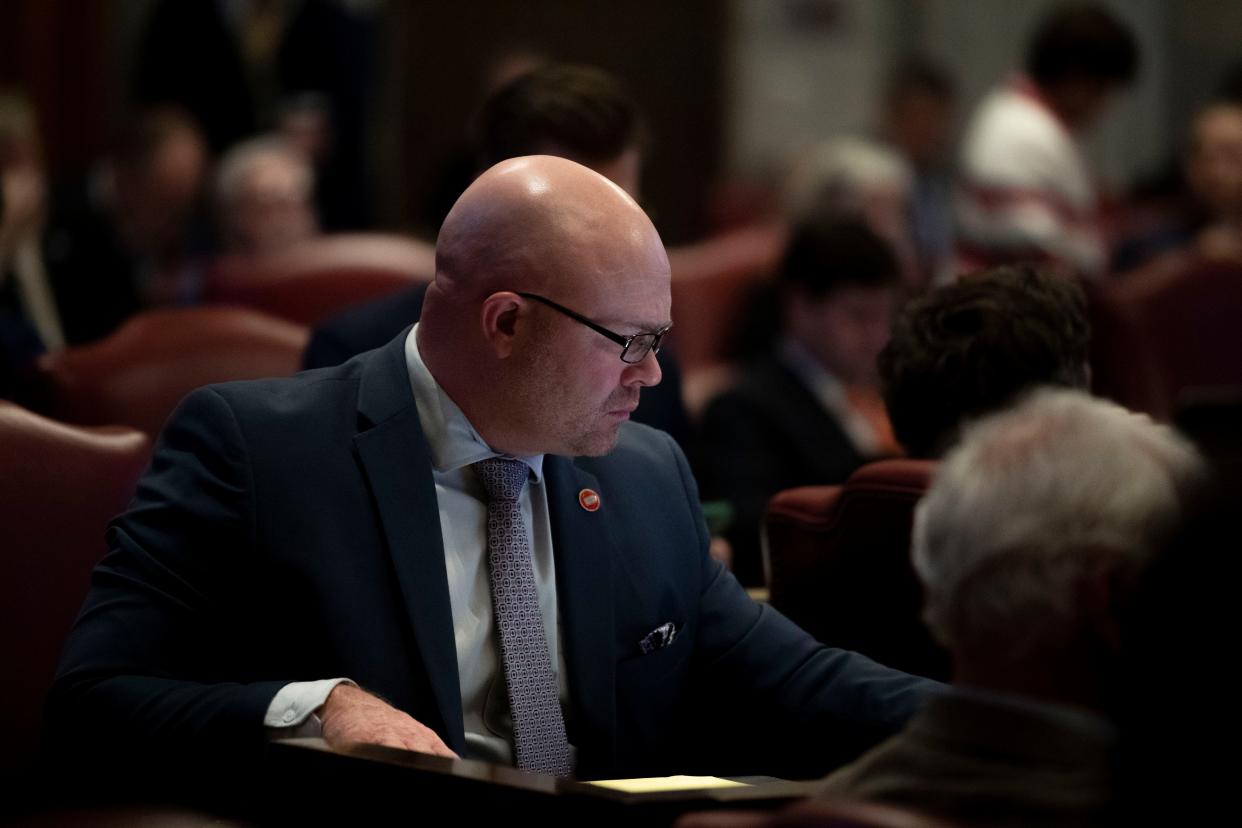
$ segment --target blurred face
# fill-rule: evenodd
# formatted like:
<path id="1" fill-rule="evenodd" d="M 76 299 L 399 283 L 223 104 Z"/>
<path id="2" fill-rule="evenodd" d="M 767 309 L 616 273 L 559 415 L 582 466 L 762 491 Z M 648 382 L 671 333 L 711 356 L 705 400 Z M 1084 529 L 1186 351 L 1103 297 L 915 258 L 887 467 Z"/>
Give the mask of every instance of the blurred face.
<path id="1" fill-rule="evenodd" d="M 516 352 L 515 373 L 522 379 L 513 396 L 514 415 L 524 420 L 524 431 L 540 452 L 570 455 L 602 455 L 614 448 L 620 426 L 639 404 L 640 389 L 658 384 L 662 374 L 655 354 L 648 354 L 640 363 L 628 364 L 621 360 L 622 347 L 594 330 L 535 300 L 524 299 L 534 323 Z M 629 265 L 630 274 L 604 279 L 579 280 L 576 284 L 558 279 L 559 287 L 550 287 L 540 294 L 623 336 L 661 330 L 670 324 L 671 307 L 668 262 L 654 230 L 650 241 Z"/>
<path id="2" fill-rule="evenodd" d="M 907 159 L 917 167 L 923 168 L 938 165 L 947 155 L 955 114 L 954 102 L 951 98 L 928 91 L 915 89 L 899 93 L 890 103 L 888 132 L 892 141 Z"/>
<path id="3" fill-rule="evenodd" d="M 33 130 L 33 125 L 23 125 L 5 130 L 5 125 L 0 123 L 0 169 L 23 168 L 36 169 L 42 167 L 37 136 Z"/>
<path id="4" fill-rule="evenodd" d="M 281 118 L 279 130 L 288 143 L 305 157 L 317 164 L 325 160 L 329 153 L 331 142 L 331 127 L 326 111 L 315 108 L 304 108 L 286 114 Z"/>
<path id="5" fill-rule="evenodd" d="M 259 255 L 275 253 L 315 234 L 316 228 L 309 184 L 304 170 L 287 162 L 284 158 L 274 155 L 262 159 L 255 164 L 237 194 L 228 218 L 234 230 L 235 244 L 240 252 Z"/>
<path id="6" fill-rule="evenodd" d="M 198 200 L 206 177 L 206 147 L 195 132 L 175 132 L 155 152 L 146 166 L 140 169 L 117 168 L 116 181 L 117 196 L 125 233 L 134 247 L 147 252 L 159 252 L 175 246 L 181 241 L 185 223 Z"/>
<path id="7" fill-rule="evenodd" d="M 1242 217 L 1242 106 L 1219 106 L 1208 110 L 1197 119 L 1193 132 L 1191 148 L 1187 164 L 1187 172 L 1190 184 L 1197 197 L 1218 217 Z"/>
<path id="8" fill-rule="evenodd" d="M 909 202 L 908 191 L 904 188 L 891 185 L 874 185 L 859 191 L 857 195 L 856 208 L 871 229 L 886 240 L 898 251 L 907 249 L 910 245 L 908 216 Z"/>
<path id="9" fill-rule="evenodd" d="M 889 338 L 897 305 L 897 292 L 895 288 L 846 287 L 832 292 L 818 300 L 795 296 L 791 302 L 789 321 L 792 335 L 806 347 L 837 379 L 848 385 L 874 385 L 877 380 L 876 360 Z"/>

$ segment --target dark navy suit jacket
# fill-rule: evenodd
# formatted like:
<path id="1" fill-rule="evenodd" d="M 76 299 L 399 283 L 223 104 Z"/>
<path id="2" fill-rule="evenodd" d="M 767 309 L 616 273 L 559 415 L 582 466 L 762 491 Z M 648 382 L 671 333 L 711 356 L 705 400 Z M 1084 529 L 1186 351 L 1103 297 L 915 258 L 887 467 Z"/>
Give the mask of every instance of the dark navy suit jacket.
<path id="1" fill-rule="evenodd" d="M 148 745 L 153 752 L 222 750 L 237 755 L 264 742 L 263 716 L 276 691 L 286 682 L 348 676 L 437 731 L 455 752 L 465 749 L 451 611 L 430 458 L 408 379 L 402 337 L 335 368 L 306 372 L 292 378 L 211 385 L 190 394 L 171 418 L 129 510 L 109 527 L 110 552 L 96 570 L 83 612 L 71 634 L 49 705 L 53 730 L 87 743 Z M 665 433 L 626 423 L 615 451 L 603 458 L 546 457 L 545 471 L 570 698 L 566 722 L 578 750 L 580 778 L 654 774 L 703 767 L 694 757 L 710 755 L 717 770 L 773 770 L 794 755 L 814 755 L 809 773 L 824 771 L 898 730 L 933 685 L 817 643 L 777 612 L 752 602 L 731 575 L 709 558 L 696 487 L 680 450 Z M 668 621 L 679 630 L 671 645 L 644 655 L 639 641 Z M 584 487 L 600 494 L 602 508 L 590 513 L 578 505 Z"/>

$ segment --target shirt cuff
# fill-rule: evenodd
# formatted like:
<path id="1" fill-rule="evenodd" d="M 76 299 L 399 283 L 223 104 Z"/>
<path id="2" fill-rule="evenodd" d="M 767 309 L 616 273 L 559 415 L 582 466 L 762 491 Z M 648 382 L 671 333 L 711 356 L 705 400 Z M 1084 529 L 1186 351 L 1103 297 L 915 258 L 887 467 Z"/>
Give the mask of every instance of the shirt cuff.
<path id="1" fill-rule="evenodd" d="M 270 703 L 264 718 L 264 725 L 275 730 L 271 735 L 275 738 L 289 738 L 321 735 L 320 719 L 313 712 L 323 705 L 334 688 L 343 683 L 356 684 L 348 678 L 335 678 L 315 681 L 289 683 L 280 689 Z"/>

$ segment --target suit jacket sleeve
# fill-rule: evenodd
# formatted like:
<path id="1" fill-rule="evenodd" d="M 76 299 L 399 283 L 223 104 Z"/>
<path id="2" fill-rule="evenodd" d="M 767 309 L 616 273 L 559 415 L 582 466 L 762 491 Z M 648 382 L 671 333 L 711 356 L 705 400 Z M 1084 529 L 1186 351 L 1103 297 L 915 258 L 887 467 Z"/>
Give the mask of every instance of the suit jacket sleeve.
<path id="1" fill-rule="evenodd" d="M 263 648 L 241 643 L 272 634 L 275 629 L 240 629 L 242 617 L 256 617 L 238 605 L 238 601 L 261 607 L 263 596 L 247 592 L 253 582 L 255 518 L 244 444 L 237 420 L 222 396 L 206 387 L 184 400 L 164 432 L 128 511 L 108 527 L 109 552 L 94 573 L 88 597 L 67 643 L 48 704 L 49 729 L 52 735 L 116 747 L 133 744 L 149 749 L 227 750 L 235 757 L 249 745 L 258 753 L 264 742 L 263 716 L 272 698 L 288 680 L 264 675 L 255 653 Z"/>
<path id="2" fill-rule="evenodd" d="M 822 645 L 770 606 L 752 601 L 736 579 L 703 551 L 700 555 L 703 571 L 695 652 L 696 708 L 687 738 L 703 755 L 690 757 L 709 773 L 777 773 L 796 778 L 815 777 L 846 762 L 898 731 L 940 684 L 882 666 L 859 654 Z M 674 449 L 690 506 L 697 510 L 697 490 L 683 456 Z M 707 548 L 706 526 L 700 530 L 702 550 Z"/>

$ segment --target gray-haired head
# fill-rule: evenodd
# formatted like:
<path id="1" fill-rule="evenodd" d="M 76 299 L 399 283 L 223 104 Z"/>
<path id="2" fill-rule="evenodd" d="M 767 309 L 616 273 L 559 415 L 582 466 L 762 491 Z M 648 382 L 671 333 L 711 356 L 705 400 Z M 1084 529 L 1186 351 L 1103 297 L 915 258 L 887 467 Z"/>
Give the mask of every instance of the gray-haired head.
<path id="1" fill-rule="evenodd" d="M 220 161 L 215 175 L 214 192 L 225 247 L 230 253 L 263 254 L 278 252 L 315 234 L 318 229 L 313 206 L 314 172 L 309 160 L 289 142 L 277 135 L 264 135 L 240 143 L 231 148 Z"/>
<path id="2" fill-rule="evenodd" d="M 1175 524 L 1186 495 L 1205 471 L 1193 447 L 1169 428 L 1080 391 L 1045 388 L 1033 392 L 1014 407 L 969 426 L 960 444 L 946 456 L 928 493 L 916 512 L 912 557 L 926 594 L 925 618 L 937 638 L 959 659 L 997 661 L 1017 659 L 1066 639 L 1081 622 L 1084 579 L 1101 572 L 1125 572 L 1140 569 Z"/>

